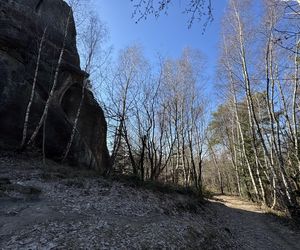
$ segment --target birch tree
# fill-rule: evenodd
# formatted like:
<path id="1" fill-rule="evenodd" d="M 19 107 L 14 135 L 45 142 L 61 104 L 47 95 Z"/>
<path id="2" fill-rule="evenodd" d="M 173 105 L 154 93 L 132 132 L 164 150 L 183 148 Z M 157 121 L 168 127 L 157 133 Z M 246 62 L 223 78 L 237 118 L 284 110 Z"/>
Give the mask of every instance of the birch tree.
<path id="1" fill-rule="evenodd" d="M 34 99 L 37 80 L 40 64 L 43 46 L 45 41 L 47 28 L 45 28 L 41 39 L 39 43 L 38 53 L 37 58 L 35 70 L 33 80 L 31 93 L 30 97 L 26 110 L 25 119 L 23 129 L 22 137 L 21 148 L 23 148 L 26 142 L 28 126 L 29 121 L 30 117 L 31 109 Z"/>
<path id="2" fill-rule="evenodd" d="M 55 71 L 53 83 L 51 88 L 42 113 L 41 117 L 36 127 L 27 144 L 28 145 L 32 144 L 34 141 L 39 132 L 41 127 L 45 121 L 47 116 L 49 107 L 53 98 L 55 89 L 57 84 L 58 80 L 59 73 L 65 50 L 66 42 L 68 34 L 70 22 L 71 20 L 72 11 L 71 8 L 68 14 L 66 22 L 64 26 L 64 30 L 62 46 L 61 46 L 56 68 Z"/>

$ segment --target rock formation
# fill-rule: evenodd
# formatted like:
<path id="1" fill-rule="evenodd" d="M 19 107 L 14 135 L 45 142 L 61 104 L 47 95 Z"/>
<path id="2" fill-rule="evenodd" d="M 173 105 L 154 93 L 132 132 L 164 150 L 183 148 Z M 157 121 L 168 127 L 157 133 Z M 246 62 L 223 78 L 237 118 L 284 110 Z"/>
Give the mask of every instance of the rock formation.
<path id="1" fill-rule="evenodd" d="M 58 82 L 49 109 L 45 125 L 38 134 L 35 145 L 41 147 L 43 139 L 43 129 L 45 133 L 45 152 L 47 157 L 57 160 L 61 160 L 71 135 L 74 122 L 81 98 L 82 85 L 87 75 L 80 68 L 79 58 L 76 46 L 76 31 L 72 14 L 69 6 L 63 0 L 0 0 L 0 149 L 19 149 L 22 139 L 22 134 L 26 110 L 30 97 L 37 62 L 39 46 L 43 34 L 46 28 L 45 41 L 42 48 L 39 68 L 37 78 L 35 95 L 30 115 L 27 137 L 31 136 L 40 119 L 53 82 L 59 56 L 63 43 L 68 17 L 71 12 L 71 17 L 65 44 L 62 63 L 59 69 Z M 70 164 L 95 169 L 104 174 L 109 168 L 109 156 L 106 144 L 106 123 L 103 112 L 90 91 L 86 91 L 78 123 L 76 134 L 67 159 Z"/>

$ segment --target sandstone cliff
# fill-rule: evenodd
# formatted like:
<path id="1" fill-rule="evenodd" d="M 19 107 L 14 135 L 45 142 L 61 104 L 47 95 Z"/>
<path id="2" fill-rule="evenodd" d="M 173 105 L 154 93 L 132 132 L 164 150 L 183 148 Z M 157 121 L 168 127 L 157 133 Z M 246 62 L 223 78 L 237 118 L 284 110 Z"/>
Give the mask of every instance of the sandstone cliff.
<path id="1" fill-rule="evenodd" d="M 39 43 L 46 27 L 46 33 L 45 40 L 41 52 L 40 66 L 38 72 L 34 99 L 29 119 L 28 136 L 30 137 L 36 127 L 41 116 L 53 82 L 59 56 L 63 43 L 67 20 L 70 13 L 70 8 L 63 0 L 0 0 L 0 149 L 18 149 L 22 140 L 22 133 L 27 105 L 29 101 L 38 55 Z M 48 112 L 45 129 L 45 146 L 46 156 L 56 160 L 60 160 L 69 141 L 81 97 L 82 86 L 86 73 L 81 70 L 76 44 L 76 31 L 72 14 L 67 34 L 62 63 L 59 68 L 58 81 Z M 103 174 L 109 169 L 109 156 L 106 144 L 106 124 L 103 112 L 90 91 L 86 91 L 78 123 L 77 130 L 68 158 L 68 162 L 74 165 L 96 169 Z M 35 142 L 36 146 L 41 147 L 42 135 L 41 130 Z"/>

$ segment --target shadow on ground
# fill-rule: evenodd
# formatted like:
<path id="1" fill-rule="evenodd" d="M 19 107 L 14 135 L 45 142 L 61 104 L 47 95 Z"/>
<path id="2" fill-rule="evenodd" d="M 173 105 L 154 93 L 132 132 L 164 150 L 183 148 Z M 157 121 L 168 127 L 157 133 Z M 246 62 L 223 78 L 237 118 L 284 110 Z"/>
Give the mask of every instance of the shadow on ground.
<path id="1" fill-rule="evenodd" d="M 225 227 L 227 231 L 236 238 L 240 249 L 300 249 L 300 231 L 298 226 L 292 221 L 286 218 L 282 218 L 264 211 L 256 204 L 242 200 L 235 196 L 217 195 L 208 201 L 207 208 L 210 209 Z"/>

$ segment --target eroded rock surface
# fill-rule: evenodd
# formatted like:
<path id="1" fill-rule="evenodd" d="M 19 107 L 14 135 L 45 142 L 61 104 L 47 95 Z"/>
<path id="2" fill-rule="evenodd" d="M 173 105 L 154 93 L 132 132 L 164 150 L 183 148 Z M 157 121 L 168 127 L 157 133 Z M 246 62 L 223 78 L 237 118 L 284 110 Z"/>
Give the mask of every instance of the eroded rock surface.
<path id="1" fill-rule="evenodd" d="M 76 46 L 76 31 L 70 7 L 63 0 L 0 0 L 0 148 L 17 149 L 21 144 L 23 127 L 27 105 L 30 97 L 37 60 L 39 45 L 45 29 L 46 29 L 46 39 L 42 48 L 35 95 L 29 122 L 28 137 L 32 134 L 41 116 L 53 82 L 59 56 L 61 50 L 68 17 L 71 13 L 71 20 L 67 30 L 67 36 L 63 59 L 59 72 L 58 80 L 53 99 L 50 105 L 45 128 L 45 147 L 47 157 L 57 160 L 61 159 L 70 138 L 74 121 L 81 98 L 81 92 L 83 81 L 87 74 L 80 69 L 79 57 Z M 95 169 L 102 173 L 106 172 L 109 167 L 109 157 L 106 142 L 106 124 L 103 112 L 90 91 L 86 92 L 79 120 L 77 132 L 72 145 L 68 159 L 69 163 Z M 42 140 L 42 133 L 40 133 L 35 144 L 40 147 Z"/>

